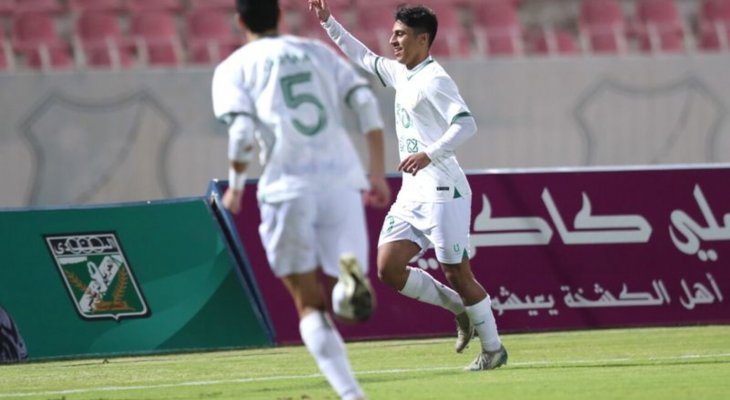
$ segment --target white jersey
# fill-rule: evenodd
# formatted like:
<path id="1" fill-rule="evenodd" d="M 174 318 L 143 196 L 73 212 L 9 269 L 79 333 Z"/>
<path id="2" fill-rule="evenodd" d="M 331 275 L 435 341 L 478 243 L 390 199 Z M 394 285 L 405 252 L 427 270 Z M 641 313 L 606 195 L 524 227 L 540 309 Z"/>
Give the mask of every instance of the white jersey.
<path id="1" fill-rule="evenodd" d="M 400 159 L 422 151 L 439 155 L 431 158 L 431 163 L 415 175 L 404 173 L 402 185 L 398 195 L 398 200 L 425 202 L 442 202 L 472 194 L 465 174 L 459 165 L 450 144 L 444 143 L 444 134 L 453 122 L 462 117 L 471 116 L 468 108 L 459 93 L 456 85 L 440 64 L 430 57 L 411 70 L 401 63 L 375 55 L 341 26 L 334 18 L 330 17 L 323 25 L 329 35 L 350 59 L 366 70 L 378 76 L 383 85 L 396 89 L 395 104 L 396 130 L 398 139 Z"/>
<path id="2" fill-rule="evenodd" d="M 260 161 L 264 168 L 258 184 L 258 199 L 264 202 L 278 202 L 335 186 L 344 186 L 362 190 L 367 188 L 368 183 L 356 152 L 343 126 L 342 108 L 350 94 L 367 83 L 348 63 L 320 41 L 286 35 L 259 38 L 245 45 L 233 53 L 216 68 L 212 86 L 213 106 L 216 117 L 229 124 L 237 115 L 245 115 L 255 123 L 257 140 L 260 148 Z"/>

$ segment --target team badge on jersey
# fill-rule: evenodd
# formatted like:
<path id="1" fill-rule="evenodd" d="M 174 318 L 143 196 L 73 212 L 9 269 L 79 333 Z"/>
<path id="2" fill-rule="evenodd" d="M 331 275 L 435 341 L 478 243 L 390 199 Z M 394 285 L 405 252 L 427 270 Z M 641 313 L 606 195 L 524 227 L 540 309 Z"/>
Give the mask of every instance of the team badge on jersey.
<path id="1" fill-rule="evenodd" d="M 129 317 L 142 317 L 148 314 L 149 308 L 137 284 L 131 268 L 114 233 L 99 233 L 95 234 L 77 234 L 46 236 L 45 240 L 76 309 L 82 318 L 91 320 L 108 318 L 117 320 Z"/>

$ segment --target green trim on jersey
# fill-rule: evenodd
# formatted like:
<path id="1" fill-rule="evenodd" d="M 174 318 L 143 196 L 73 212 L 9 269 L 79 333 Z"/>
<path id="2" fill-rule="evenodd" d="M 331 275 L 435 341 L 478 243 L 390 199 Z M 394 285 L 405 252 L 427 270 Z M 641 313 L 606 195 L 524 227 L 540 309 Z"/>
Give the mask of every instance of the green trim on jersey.
<path id="1" fill-rule="evenodd" d="M 409 80 L 428 65 L 434 62 L 434 58 L 429 58 L 421 64 L 415 69 L 409 72 L 411 72 L 411 73 L 407 78 L 407 80 Z"/>
<path id="2" fill-rule="evenodd" d="M 232 124 L 236 117 L 241 116 L 247 116 L 254 119 L 254 115 L 247 112 L 230 112 L 225 114 L 224 114 L 217 118 L 217 120 L 221 123 L 227 125 L 225 126 L 229 126 Z"/>
<path id="3" fill-rule="evenodd" d="M 463 197 L 462 196 L 460 192 L 459 193 L 458 189 L 454 188 L 454 199 L 459 198 Z"/>
<path id="4" fill-rule="evenodd" d="M 471 113 L 466 111 L 464 112 L 459 113 L 453 117 L 450 123 L 451 124 L 452 124 L 458 119 L 463 117 L 467 117 L 471 116 Z"/>
<path id="5" fill-rule="evenodd" d="M 388 87 L 387 86 L 378 70 L 378 64 L 382 58 L 383 57 L 377 57 L 374 63 L 374 68 L 376 75 L 379 79 L 381 83 L 384 87 Z"/>
<path id="6" fill-rule="evenodd" d="M 350 103 L 351 98 L 355 91 L 359 90 L 357 89 L 366 88 L 370 86 L 366 84 L 360 84 L 362 85 L 357 85 L 351 88 L 347 93 L 345 97 L 345 102 L 348 106 L 348 107 L 352 108 L 352 106 Z"/>

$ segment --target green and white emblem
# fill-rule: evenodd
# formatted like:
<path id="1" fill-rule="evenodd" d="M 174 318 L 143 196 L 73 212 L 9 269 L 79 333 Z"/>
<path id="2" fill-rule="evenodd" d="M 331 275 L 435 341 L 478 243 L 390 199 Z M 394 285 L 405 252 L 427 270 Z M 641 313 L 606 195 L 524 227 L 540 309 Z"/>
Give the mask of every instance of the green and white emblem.
<path id="1" fill-rule="evenodd" d="M 98 319 L 109 318 L 117 320 L 122 318 L 147 316 L 149 309 L 119 243 L 115 233 L 99 233 L 97 234 L 77 234 L 45 236 L 45 240 L 68 291 L 80 316 L 85 319 Z"/>

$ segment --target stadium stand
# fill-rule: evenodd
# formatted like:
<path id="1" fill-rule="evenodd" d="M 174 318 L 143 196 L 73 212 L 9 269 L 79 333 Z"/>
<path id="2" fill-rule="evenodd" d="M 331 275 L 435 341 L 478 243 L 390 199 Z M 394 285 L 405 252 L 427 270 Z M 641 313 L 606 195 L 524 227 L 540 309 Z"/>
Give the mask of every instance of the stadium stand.
<path id="1" fill-rule="evenodd" d="M 684 33 L 685 29 L 674 0 L 637 0 L 636 7 L 637 26 L 634 28 L 639 41 L 639 47 L 642 51 L 653 52 L 678 52 L 684 50 Z"/>
<path id="2" fill-rule="evenodd" d="M 606 54 L 625 53 L 628 49 L 626 38 L 626 23 L 622 8 L 617 0 L 583 0 L 579 6 L 578 21 L 580 34 L 586 50 L 591 53 L 601 53 Z"/>
<path id="3" fill-rule="evenodd" d="M 12 14 L 15 10 L 15 0 L 0 0 L 0 16 L 7 16 Z"/>
<path id="4" fill-rule="evenodd" d="M 502 57 L 589 54 L 607 55 L 669 53 L 700 51 L 730 51 L 730 0 L 562 0 L 558 2 L 542 0 L 426 0 L 440 18 L 439 37 L 431 51 L 438 58 Z M 150 65 L 215 64 L 245 40 L 235 23 L 235 3 L 231 0 L 0 0 L 0 28 L 5 30 L 8 49 L 3 54 L 5 68 L 67 68 L 71 66 L 98 68 L 121 68 Z M 394 11 L 403 0 L 330 0 L 330 4 L 341 23 L 376 52 L 385 55 L 391 54 L 389 43 Z M 282 32 L 321 38 L 331 44 L 303 0 L 281 0 L 284 13 L 281 25 Z M 95 22 L 92 14 L 107 14 Z"/>
<path id="5" fill-rule="evenodd" d="M 10 58 L 11 58 L 10 54 L 9 47 L 5 39 L 5 34 L 3 29 L 0 29 L 0 70 L 5 70 L 10 69 L 11 63 Z"/>
<path id="6" fill-rule="evenodd" d="M 126 9 L 125 8 L 123 0 L 69 0 L 69 9 L 74 12 L 79 13 L 89 11 L 97 11 L 120 12 Z"/>
<path id="7" fill-rule="evenodd" d="M 130 15 L 130 33 L 134 39 L 136 44 L 139 57 L 139 61 L 142 65 L 161 66 L 172 66 L 181 64 L 184 59 L 174 13 L 156 10 L 152 11 L 146 10 Z"/>
<path id="8" fill-rule="evenodd" d="M 133 66 L 133 44 L 122 31 L 118 14 L 116 12 L 89 11 L 81 13 L 76 20 L 75 37 L 76 48 L 83 56 L 85 65 L 92 67 L 111 68 L 127 68 Z"/>
<path id="9" fill-rule="evenodd" d="M 43 13 L 60 14 L 66 10 L 64 4 L 59 0 L 16 0 L 15 5 L 15 12 L 20 13 L 39 12 Z"/>
<path id="10" fill-rule="evenodd" d="M 564 31 L 552 29 L 546 29 L 529 36 L 530 53 L 541 55 L 573 55 L 579 53 L 579 48 L 575 37 L 569 33 Z"/>
<path id="11" fill-rule="evenodd" d="M 730 0 L 706 0 L 702 2 L 700 11 L 698 17 L 698 46 L 701 50 L 716 51 L 722 50 L 726 51 L 730 48 L 728 44 L 730 36 Z"/>
<path id="12" fill-rule="evenodd" d="M 181 0 L 127 0 L 127 7 L 131 13 L 138 13 L 148 11 L 161 11 L 179 13 L 184 10 L 184 6 Z"/>
<path id="13" fill-rule="evenodd" d="M 490 56 L 511 56 L 523 54 L 523 29 L 519 17 L 518 10 L 512 0 L 488 0 L 474 8 L 474 25 L 475 41 L 478 54 Z"/>
<path id="14" fill-rule="evenodd" d="M 190 61 L 197 64 L 213 64 L 222 60 L 243 43 L 240 35 L 236 35 L 231 25 L 233 20 L 228 13 L 217 9 L 191 9 L 186 17 L 187 41 L 188 56 Z"/>
<path id="15" fill-rule="evenodd" d="M 58 34 L 53 15 L 42 12 L 21 12 L 16 10 L 12 17 L 13 49 L 24 58 L 26 66 L 35 69 L 41 68 L 46 69 L 65 69 L 73 66 L 73 60 L 71 56 L 69 43 Z"/>

